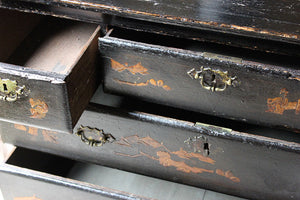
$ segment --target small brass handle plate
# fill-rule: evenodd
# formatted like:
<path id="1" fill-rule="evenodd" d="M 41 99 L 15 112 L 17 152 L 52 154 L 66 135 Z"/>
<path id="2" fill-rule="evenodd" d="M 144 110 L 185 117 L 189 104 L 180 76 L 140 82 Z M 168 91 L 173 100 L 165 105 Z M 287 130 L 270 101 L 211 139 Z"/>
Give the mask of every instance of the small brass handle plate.
<path id="1" fill-rule="evenodd" d="M 80 136 L 81 140 L 85 143 L 91 146 L 94 146 L 99 147 L 103 145 L 108 142 L 112 143 L 115 139 L 110 133 L 104 133 L 104 131 L 96 128 L 92 128 L 88 126 L 82 126 L 81 124 L 80 128 L 77 129 L 76 135 Z"/>
<path id="2" fill-rule="evenodd" d="M 240 83 L 237 77 L 232 77 L 228 76 L 228 72 L 226 70 L 225 72 L 218 70 L 214 70 L 210 68 L 205 68 L 202 66 L 199 71 L 195 71 L 195 67 L 186 73 L 193 79 L 199 79 L 202 87 L 207 90 L 216 91 L 223 91 L 228 87 L 226 86 L 231 86 L 236 87 L 240 85 Z"/>
<path id="3" fill-rule="evenodd" d="M 24 85 L 22 86 L 18 86 L 17 82 L 15 80 L 3 79 L 0 78 L 0 100 L 12 102 L 16 101 L 19 98 L 23 95 L 23 96 L 27 96 L 29 94 L 30 90 L 27 89 Z"/>

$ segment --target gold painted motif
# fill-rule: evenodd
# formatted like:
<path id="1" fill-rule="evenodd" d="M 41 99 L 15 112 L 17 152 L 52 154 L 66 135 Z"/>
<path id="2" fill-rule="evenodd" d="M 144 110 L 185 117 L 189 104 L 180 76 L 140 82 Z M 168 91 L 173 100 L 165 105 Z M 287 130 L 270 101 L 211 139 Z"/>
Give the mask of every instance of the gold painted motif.
<path id="1" fill-rule="evenodd" d="M 129 85 L 131 86 L 135 86 L 142 87 L 150 85 L 162 88 L 167 91 L 171 90 L 171 88 L 167 85 L 165 85 L 163 80 L 161 80 L 155 81 L 154 79 L 150 79 L 145 82 L 135 83 L 124 81 L 118 80 L 114 80 L 117 82 L 121 84 Z"/>
<path id="2" fill-rule="evenodd" d="M 112 135 L 108 133 L 104 133 L 104 131 L 96 128 L 92 128 L 87 126 L 82 126 L 81 124 L 80 128 L 77 129 L 76 135 L 80 136 L 81 140 L 85 143 L 91 146 L 94 146 L 99 147 L 108 142 L 112 143 L 115 139 Z"/>
<path id="3" fill-rule="evenodd" d="M 297 100 L 299 101 L 293 102 L 289 102 L 288 97 L 287 99 L 288 92 L 286 88 L 284 88 L 280 90 L 280 97 L 270 98 L 267 99 L 267 102 L 268 110 L 265 111 L 267 112 L 271 112 L 273 113 L 282 115 L 286 110 L 295 110 L 295 114 L 297 114 L 297 116 L 300 112 L 300 99 Z"/>
<path id="4" fill-rule="evenodd" d="M 48 105 L 43 101 L 39 99 L 35 99 L 31 98 L 29 100 L 31 106 L 30 113 L 31 111 L 31 116 L 30 116 L 31 118 L 42 119 L 45 117 L 48 111 Z"/>
<path id="5" fill-rule="evenodd" d="M 131 74 L 135 75 L 139 74 L 144 75 L 150 74 L 148 72 L 148 69 L 141 65 L 141 63 L 137 63 L 136 65 L 128 66 L 128 64 L 126 62 L 124 65 L 112 59 L 110 59 L 111 61 L 111 65 L 112 69 L 118 72 L 122 72 L 126 70 L 130 72 Z M 136 83 L 138 82 L 132 82 L 121 80 L 115 79 L 114 81 L 118 82 L 120 84 L 128 85 L 132 86 L 143 87 L 150 85 L 162 88 L 167 91 L 171 90 L 171 87 L 165 84 L 163 80 L 156 80 L 152 78 L 148 80 L 145 80 L 147 81 Z"/>
<path id="6" fill-rule="evenodd" d="M 28 134 L 33 137 L 39 137 L 37 136 L 42 135 L 44 141 L 54 143 L 58 144 L 57 143 L 58 138 L 57 136 L 57 132 L 48 130 L 44 130 L 36 128 L 37 127 L 32 127 L 18 124 L 14 124 L 14 128 L 18 130 L 22 131 Z"/>
<path id="7" fill-rule="evenodd" d="M 196 71 L 195 68 L 191 69 L 186 73 L 193 79 L 199 79 L 202 87 L 207 90 L 216 91 L 224 91 L 228 87 L 226 86 L 231 86 L 236 87 L 240 85 L 240 82 L 239 82 L 237 77 L 231 77 L 229 76 L 227 71 L 224 72 L 219 70 L 214 70 L 210 68 L 205 68 L 202 66 L 199 71 Z"/>
<path id="8" fill-rule="evenodd" d="M 228 169 L 225 173 L 223 170 L 217 169 L 216 170 L 199 167 L 199 163 L 197 166 L 192 166 L 187 163 L 189 160 L 192 164 L 197 160 L 203 162 L 207 164 L 213 165 L 217 162 L 211 158 L 202 155 L 198 153 L 192 152 L 188 152 L 182 148 L 176 151 L 172 151 L 167 148 L 163 143 L 158 141 L 154 139 L 149 136 L 145 137 L 140 137 L 137 135 L 133 135 L 131 136 L 125 137 L 116 142 L 116 144 L 120 145 L 125 147 L 132 148 L 136 145 L 142 145 L 149 148 L 149 153 L 146 153 L 138 149 L 140 149 L 141 148 L 135 148 L 139 151 L 135 154 L 128 154 L 121 152 L 115 152 L 116 155 L 128 157 L 133 158 L 142 157 L 146 157 L 152 160 L 156 161 L 161 165 L 165 167 L 174 167 L 178 171 L 186 173 L 193 173 L 197 174 L 202 173 L 206 173 L 215 174 L 226 178 L 234 182 L 240 182 L 239 178 L 234 176 L 232 172 Z M 146 150 L 147 148 L 142 147 L 141 149 Z"/>
<path id="9" fill-rule="evenodd" d="M 118 72 L 123 72 L 121 71 L 127 70 L 132 74 L 134 75 L 137 74 L 145 75 L 148 74 L 148 69 L 142 66 L 141 63 L 137 63 L 136 65 L 128 66 L 128 63 L 125 63 L 124 65 L 112 59 L 111 60 L 111 65 L 112 69 Z"/>
<path id="10" fill-rule="evenodd" d="M 27 96 L 30 91 L 23 85 L 24 86 L 18 86 L 17 82 L 15 80 L 3 79 L 0 78 L 0 100 L 12 102 L 16 101 L 19 98 L 23 95 L 23 96 Z"/>

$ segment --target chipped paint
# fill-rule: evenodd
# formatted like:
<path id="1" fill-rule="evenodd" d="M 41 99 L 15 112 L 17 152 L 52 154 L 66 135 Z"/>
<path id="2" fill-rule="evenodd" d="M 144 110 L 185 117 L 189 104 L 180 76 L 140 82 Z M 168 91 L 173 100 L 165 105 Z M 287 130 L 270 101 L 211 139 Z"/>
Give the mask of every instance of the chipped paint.
<path id="1" fill-rule="evenodd" d="M 15 197 L 14 200 L 43 200 L 39 198 L 38 198 L 34 195 L 31 197 Z"/>
<path id="2" fill-rule="evenodd" d="M 160 80 L 156 81 L 153 79 L 147 80 L 146 82 L 142 82 L 138 83 L 130 82 L 114 79 L 114 81 L 119 83 L 122 84 L 133 86 L 142 87 L 146 86 L 151 85 L 158 87 L 160 87 L 167 91 L 170 91 L 171 89 L 171 87 L 167 85 L 165 85 L 163 80 Z"/>
<path id="3" fill-rule="evenodd" d="M 289 99 L 287 98 L 288 92 L 286 88 L 284 88 L 280 90 L 280 97 L 270 98 L 267 99 L 267 102 L 268 110 L 265 111 L 268 112 L 269 112 L 282 115 L 286 110 L 295 110 L 295 114 L 297 114 L 297 116 L 300 112 L 300 99 L 299 99 L 295 102 L 289 102 Z"/>
<path id="4" fill-rule="evenodd" d="M 172 151 L 167 148 L 163 143 L 156 140 L 149 136 L 144 137 L 140 137 L 137 135 L 131 135 L 133 136 L 124 137 L 115 143 L 122 146 L 130 148 L 134 148 L 134 144 L 135 145 L 143 145 L 150 148 L 149 154 L 138 149 L 148 150 L 145 148 L 135 148 L 139 152 L 135 154 L 128 154 L 121 152 L 115 152 L 115 154 L 120 156 L 134 158 L 142 157 L 146 157 L 152 160 L 156 161 L 161 165 L 165 167 L 174 167 L 178 171 L 186 173 L 193 173 L 197 174 L 204 173 L 216 174 L 224 177 L 234 182 L 240 182 L 240 179 L 234 176 L 230 170 L 224 171 L 219 169 L 213 170 L 215 169 L 210 169 L 199 167 L 200 163 L 195 166 L 190 166 L 187 162 L 191 161 L 195 162 L 195 159 L 201 162 L 213 165 L 217 162 L 211 158 L 206 157 L 198 153 L 188 152 L 182 148 L 177 151 Z"/>
<path id="5" fill-rule="evenodd" d="M 300 77 L 289 77 L 288 79 L 300 81 Z"/>
<path id="6" fill-rule="evenodd" d="M 31 111 L 31 115 L 30 118 L 41 119 L 45 118 L 46 115 L 48 111 L 48 105 L 43 101 L 39 99 L 35 99 L 31 98 L 29 100 L 31 106 L 30 113 Z"/>
<path id="7" fill-rule="evenodd" d="M 232 62 L 240 64 L 242 64 L 242 61 L 244 61 L 240 58 L 236 57 L 226 56 L 221 54 L 217 54 L 208 52 L 205 52 L 204 51 L 203 56 L 211 59 L 215 59 L 228 62 Z"/>
<path id="8" fill-rule="evenodd" d="M 111 65 L 112 69 L 118 72 L 121 72 L 125 70 L 129 71 L 130 73 L 134 75 L 137 74 L 145 75 L 148 74 L 148 69 L 142 66 L 141 63 L 137 63 L 136 65 L 128 66 L 128 63 L 125 63 L 124 65 L 112 59 L 111 60 Z"/>
<path id="9" fill-rule="evenodd" d="M 291 34 L 275 31 L 271 31 L 264 29 L 257 28 L 246 26 L 241 26 L 233 24 L 229 24 L 219 23 L 212 21 L 204 21 L 193 19 L 180 17 L 176 16 L 159 14 L 155 13 L 151 13 L 142 11 L 133 10 L 128 8 L 125 9 L 121 7 L 107 5 L 89 2 L 85 2 L 78 0 L 59 0 L 59 2 L 73 6 L 73 4 L 78 5 L 85 8 L 101 9 L 108 10 L 113 12 L 124 13 L 134 15 L 142 15 L 148 17 L 153 17 L 170 21 L 177 21 L 181 23 L 188 23 L 197 24 L 205 26 L 209 26 L 214 27 L 219 29 L 224 28 L 232 30 L 236 32 L 236 31 L 251 32 L 257 33 L 263 35 L 275 36 L 277 37 L 295 39 L 300 39 L 300 35 L 296 34 Z"/>

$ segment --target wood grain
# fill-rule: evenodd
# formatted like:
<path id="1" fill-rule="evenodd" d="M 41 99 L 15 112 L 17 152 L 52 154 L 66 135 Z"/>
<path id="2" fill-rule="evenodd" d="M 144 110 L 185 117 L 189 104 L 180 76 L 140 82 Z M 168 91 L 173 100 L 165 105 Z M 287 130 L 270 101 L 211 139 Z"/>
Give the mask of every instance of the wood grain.
<path id="1" fill-rule="evenodd" d="M 19 65 L 38 70 L 57 73 L 66 75 L 70 73 L 81 57 L 89 45 L 91 40 L 91 37 L 94 33 L 98 25 L 60 20 L 48 19 L 50 20 L 45 21 L 31 33 L 17 50 L 13 54 L 8 61 L 10 63 Z"/>
<path id="2" fill-rule="evenodd" d="M 39 15 L 28 14 L 15 11 L 11 11 L 2 9 L 0 9 L 0 47 L 1 45 L 0 52 L 0 61 L 2 62 L 6 61 L 13 52 L 19 45 L 23 40 L 32 30 L 40 21 L 43 17 Z M 1 19 L 6 19 L 4 20 Z"/>

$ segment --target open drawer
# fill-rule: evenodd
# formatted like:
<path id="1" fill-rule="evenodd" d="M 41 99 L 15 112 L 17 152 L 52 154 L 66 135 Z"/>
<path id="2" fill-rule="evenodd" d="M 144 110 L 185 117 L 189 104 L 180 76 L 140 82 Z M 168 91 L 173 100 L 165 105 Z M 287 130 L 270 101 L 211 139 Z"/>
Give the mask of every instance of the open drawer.
<path id="1" fill-rule="evenodd" d="M 103 200 L 110 199 L 139 200 L 148 200 L 152 199 L 163 200 L 180 200 L 184 199 L 205 200 L 221 200 L 225 198 L 232 200 L 241 200 L 243 199 L 231 196 L 189 186 L 179 184 L 135 174 L 119 170 L 96 165 L 83 163 L 43 153 L 27 150 L 18 147 L 5 163 L 0 163 L 0 186 L 5 200 L 51 200 L 55 199 L 60 200 L 70 199 L 79 200 L 85 199 L 90 200 L 99 199 Z"/>
<path id="2" fill-rule="evenodd" d="M 300 82 L 299 57 L 282 56 L 202 42 L 199 42 L 152 34 L 115 29 L 99 39 L 99 48 L 104 60 L 105 71 L 104 76 L 104 89 L 109 92 L 133 96 L 140 99 L 208 114 L 265 125 L 285 127 L 300 130 Z"/>
<path id="3" fill-rule="evenodd" d="M 162 113 L 167 113 L 174 116 L 178 114 L 177 119 L 134 111 L 128 111 L 116 108 L 95 104 L 91 104 L 81 117 L 76 126 L 74 134 L 62 134 L 54 131 L 50 131 L 19 124 L 3 123 L 1 133 L 4 142 L 28 148 L 55 154 L 74 159 L 108 166 L 172 181 L 252 199 L 300 199 L 300 177 L 298 172 L 300 165 L 300 139 L 299 134 L 288 132 L 280 132 L 276 134 L 278 130 L 268 129 L 259 130 L 259 128 L 250 126 L 245 124 L 237 125 L 231 121 L 225 121 L 225 125 L 234 124 L 241 132 L 202 123 L 196 123 L 195 119 L 202 122 L 208 122 L 203 115 L 195 115 L 194 113 L 175 110 L 165 110 L 161 107 L 141 103 L 140 105 L 152 111 L 157 110 Z M 138 105 L 138 102 L 128 101 L 128 110 L 138 110 L 134 106 Z M 190 121 L 181 121 L 182 117 Z M 103 103 L 105 98 L 100 98 Z M 126 105 L 123 100 L 122 106 Z"/>
<path id="4" fill-rule="evenodd" d="M 76 123 L 89 101 L 98 85 L 99 80 L 96 68 L 97 56 L 97 41 L 99 30 L 99 26 L 92 24 L 71 21 L 52 18 L 43 18 L 37 15 L 14 12 L 6 10 L 0 10 L 1 21 L 0 24 L 0 41 L 1 45 L 0 49 L 0 119 L 4 121 L 27 124 L 34 126 L 65 132 L 72 132 L 72 128 Z"/>

